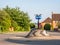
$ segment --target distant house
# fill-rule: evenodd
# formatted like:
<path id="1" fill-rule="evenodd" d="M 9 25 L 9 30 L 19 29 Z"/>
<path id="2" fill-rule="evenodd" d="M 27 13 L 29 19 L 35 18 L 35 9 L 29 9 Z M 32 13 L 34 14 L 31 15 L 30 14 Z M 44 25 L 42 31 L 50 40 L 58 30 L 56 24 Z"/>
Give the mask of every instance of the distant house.
<path id="1" fill-rule="evenodd" d="M 58 26 L 58 24 L 60 20 L 60 14 L 52 14 L 52 22 L 53 28 L 57 28 Z"/>
<path id="2" fill-rule="evenodd" d="M 49 17 L 46 19 L 41 23 L 42 25 L 43 28 L 45 24 L 48 23 L 54 28 L 58 28 L 58 24 L 60 21 L 60 14 L 53 14 L 52 12 L 52 18 L 49 18 Z"/>
<path id="3" fill-rule="evenodd" d="M 49 24 L 51 25 L 52 23 L 52 19 L 48 17 L 48 18 L 44 20 L 41 24 L 44 29 L 44 25 L 48 23 Z"/>

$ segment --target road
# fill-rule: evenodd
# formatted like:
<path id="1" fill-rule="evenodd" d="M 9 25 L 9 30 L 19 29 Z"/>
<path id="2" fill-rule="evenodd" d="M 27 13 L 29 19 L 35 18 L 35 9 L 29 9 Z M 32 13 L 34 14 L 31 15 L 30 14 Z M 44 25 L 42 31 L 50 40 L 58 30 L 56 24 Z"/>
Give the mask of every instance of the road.
<path id="1" fill-rule="evenodd" d="M 27 32 L 22 32 L 18 33 L 12 33 L 8 34 L 10 33 L 4 34 L 0 34 L 0 45 L 60 45 L 60 32 L 47 32 L 52 36 L 46 37 L 40 37 L 32 38 L 34 37 L 30 38 L 25 38 L 25 36 L 29 33 Z M 51 37 L 52 37 L 52 39 L 48 39 Z M 53 37 L 54 36 L 56 37 Z M 55 38 L 56 38 L 56 39 L 55 40 Z"/>

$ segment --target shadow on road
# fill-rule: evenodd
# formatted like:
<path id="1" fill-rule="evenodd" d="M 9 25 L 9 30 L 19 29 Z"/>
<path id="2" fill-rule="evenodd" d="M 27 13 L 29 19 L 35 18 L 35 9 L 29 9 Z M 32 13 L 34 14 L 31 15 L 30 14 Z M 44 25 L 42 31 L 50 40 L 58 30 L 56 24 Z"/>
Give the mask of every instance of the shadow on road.
<path id="1" fill-rule="evenodd" d="M 19 44 L 32 45 L 60 45 L 60 40 L 29 40 L 19 39 L 21 40 L 13 39 L 6 39 L 5 41 L 13 43 Z"/>

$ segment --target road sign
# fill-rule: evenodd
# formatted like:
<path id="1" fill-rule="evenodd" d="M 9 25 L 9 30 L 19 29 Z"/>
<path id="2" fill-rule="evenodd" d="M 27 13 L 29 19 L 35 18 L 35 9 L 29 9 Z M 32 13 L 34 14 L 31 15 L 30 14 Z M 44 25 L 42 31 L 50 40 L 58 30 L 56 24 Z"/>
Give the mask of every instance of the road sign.
<path id="1" fill-rule="evenodd" d="M 41 19 L 41 13 L 39 16 L 37 13 L 35 18 L 37 19 Z"/>

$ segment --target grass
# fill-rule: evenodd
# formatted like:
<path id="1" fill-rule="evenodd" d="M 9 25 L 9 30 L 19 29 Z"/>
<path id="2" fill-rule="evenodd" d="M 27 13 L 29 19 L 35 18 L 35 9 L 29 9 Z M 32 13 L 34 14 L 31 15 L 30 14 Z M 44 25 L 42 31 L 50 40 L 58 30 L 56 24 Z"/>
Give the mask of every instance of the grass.
<path id="1" fill-rule="evenodd" d="M 12 33 L 16 33 L 23 32 L 30 32 L 28 31 L 7 31 L 3 32 L 0 32 L 0 34 Z"/>

